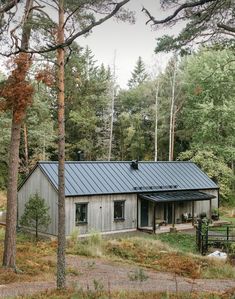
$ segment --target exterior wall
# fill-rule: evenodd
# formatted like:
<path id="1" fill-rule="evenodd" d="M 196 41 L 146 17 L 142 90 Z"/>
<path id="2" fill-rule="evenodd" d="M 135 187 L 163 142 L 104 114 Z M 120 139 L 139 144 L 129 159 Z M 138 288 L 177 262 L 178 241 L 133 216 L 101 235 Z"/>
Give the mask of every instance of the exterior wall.
<path id="1" fill-rule="evenodd" d="M 46 231 L 40 231 L 42 232 L 54 235 L 57 235 L 57 228 L 58 202 L 58 198 L 57 193 L 47 178 L 38 167 L 37 167 L 25 183 L 21 188 L 18 193 L 18 224 L 21 217 L 24 211 L 24 206 L 28 201 L 30 196 L 38 193 L 40 197 L 44 198 L 46 203 L 49 208 L 48 212 L 51 218 L 51 223 Z"/>
<path id="2" fill-rule="evenodd" d="M 137 226 L 137 194 L 125 194 L 123 195 L 110 195 L 90 196 L 74 197 L 66 198 L 66 220 L 67 218 L 66 227 L 66 235 L 70 235 L 76 226 L 77 227 L 79 228 L 80 234 L 84 234 L 89 233 L 92 229 L 97 231 L 104 232 L 115 231 L 129 229 L 135 229 Z M 87 224 L 80 224 L 77 226 L 75 224 L 75 203 L 88 203 L 88 219 Z M 125 200 L 125 210 L 124 214 L 125 220 L 114 220 L 114 200 Z"/>

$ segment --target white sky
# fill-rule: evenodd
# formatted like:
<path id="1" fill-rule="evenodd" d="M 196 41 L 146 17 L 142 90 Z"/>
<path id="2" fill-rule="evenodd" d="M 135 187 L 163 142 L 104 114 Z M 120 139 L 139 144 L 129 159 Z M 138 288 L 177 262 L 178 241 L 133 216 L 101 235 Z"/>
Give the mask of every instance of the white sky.
<path id="1" fill-rule="evenodd" d="M 165 67 L 169 58 L 169 54 L 154 54 L 154 50 L 156 45 L 156 38 L 171 31 L 168 29 L 155 30 L 151 28 L 150 24 L 146 25 L 147 17 L 141 10 L 144 5 L 157 19 L 161 19 L 166 16 L 166 12 L 162 11 L 160 7 L 160 0 L 131 0 L 125 7 L 135 12 L 136 20 L 135 24 L 130 24 L 126 22 L 117 21 L 114 17 L 99 26 L 95 27 L 92 33 L 87 37 L 80 37 L 76 40 L 78 44 L 84 47 L 88 45 L 92 51 L 95 58 L 98 64 L 104 63 L 107 67 L 109 64 L 112 68 L 115 54 L 116 52 L 116 74 L 117 82 L 121 88 L 125 88 L 139 56 L 141 56 L 145 64 L 148 71 L 155 74 Z M 0 69 L 4 70 L 5 68 L 0 59 Z"/>
<path id="2" fill-rule="evenodd" d="M 104 63 L 106 65 L 113 65 L 115 51 L 116 53 L 116 73 L 117 81 L 122 88 L 125 88 L 138 58 L 140 56 L 142 57 L 148 69 L 152 72 L 153 68 L 158 70 L 166 65 L 169 55 L 163 54 L 154 55 L 154 49 L 156 45 L 156 38 L 166 33 L 164 30 L 153 31 L 150 25 L 145 25 L 147 18 L 141 10 L 143 6 L 147 8 L 155 15 L 158 20 L 164 17 L 163 13 L 160 9 L 160 0 L 131 0 L 129 4 L 126 7 L 136 12 L 136 22 L 133 26 L 126 22 L 118 22 L 114 19 L 111 19 L 99 26 L 93 29 L 93 32 L 86 38 L 82 37 L 77 39 L 78 44 L 82 46 L 88 45 L 91 49 L 98 64 Z"/>

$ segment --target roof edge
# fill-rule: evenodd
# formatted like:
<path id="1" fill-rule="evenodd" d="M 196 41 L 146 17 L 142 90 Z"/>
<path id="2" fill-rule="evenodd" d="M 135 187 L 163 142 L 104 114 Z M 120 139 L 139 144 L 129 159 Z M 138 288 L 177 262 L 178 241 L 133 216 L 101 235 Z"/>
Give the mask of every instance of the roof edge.
<path id="1" fill-rule="evenodd" d="M 98 193 L 92 194 L 74 195 L 65 195 L 66 198 L 81 197 L 90 196 L 94 196 L 111 195 L 118 195 L 131 194 L 135 194 L 138 196 L 140 196 L 142 194 L 150 194 L 149 190 L 147 191 L 137 192 L 136 190 L 134 191 L 129 192 L 111 193 Z M 166 192 L 171 193 L 169 192 L 184 191 L 199 191 L 199 192 L 203 190 L 205 191 L 208 190 L 218 190 L 221 188 L 217 187 L 212 187 L 210 188 L 206 187 L 208 188 L 193 189 L 189 189 L 171 190 L 160 190 L 156 191 L 152 190 L 152 193 L 162 193 Z"/>

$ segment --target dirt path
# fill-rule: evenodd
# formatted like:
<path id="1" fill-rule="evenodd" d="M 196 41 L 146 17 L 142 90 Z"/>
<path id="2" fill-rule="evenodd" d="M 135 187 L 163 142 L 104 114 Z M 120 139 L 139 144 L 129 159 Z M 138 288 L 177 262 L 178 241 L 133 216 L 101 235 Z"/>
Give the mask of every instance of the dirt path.
<path id="1" fill-rule="evenodd" d="M 235 280 L 226 280 L 198 279 L 194 280 L 181 277 L 176 277 L 169 273 L 156 272 L 151 270 L 144 269 L 144 274 L 148 277 L 146 281 L 142 282 L 138 281 L 134 281 L 129 278 L 136 272 L 137 267 L 118 263 L 101 259 L 94 259 L 81 257 L 67 256 L 67 262 L 69 271 L 75 273 L 67 278 L 68 283 L 78 287 L 94 289 L 94 282 L 96 281 L 97 288 L 105 287 L 105 289 L 118 290 L 128 290 L 156 292 L 165 291 L 176 292 L 174 291 L 185 292 L 199 291 L 202 292 L 224 292 L 234 288 L 235 293 Z M 14 283 L 7 285 L 0 285 L 0 298 L 17 296 L 35 293 L 49 289 L 55 288 L 55 282 L 51 281 L 52 282 L 40 282 Z"/>

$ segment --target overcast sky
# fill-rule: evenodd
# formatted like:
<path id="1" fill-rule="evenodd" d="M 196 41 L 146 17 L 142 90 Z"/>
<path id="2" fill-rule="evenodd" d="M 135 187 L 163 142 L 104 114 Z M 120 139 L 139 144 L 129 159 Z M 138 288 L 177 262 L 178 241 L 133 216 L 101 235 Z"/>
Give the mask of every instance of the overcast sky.
<path id="1" fill-rule="evenodd" d="M 167 32 L 163 30 L 155 30 L 149 25 L 145 25 L 147 18 L 141 10 L 143 6 L 149 9 L 158 19 L 164 17 L 164 13 L 160 9 L 159 0 L 131 0 L 129 4 L 126 7 L 136 12 L 136 22 L 133 26 L 126 22 L 118 22 L 114 19 L 109 20 L 103 24 L 95 28 L 92 33 L 86 38 L 81 38 L 77 39 L 78 44 L 83 46 L 88 45 L 92 50 L 98 64 L 104 63 L 106 65 L 113 65 L 115 50 L 116 52 L 116 67 L 117 81 L 122 88 L 126 87 L 126 85 L 137 60 L 140 55 L 146 64 L 147 68 L 152 69 L 155 64 L 164 67 L 169 56 L 165 54 L 157 55 L 154 54 L 154 49 L 156 45 L 156 38 Z M 158 69 L 159 67 L 154 66 Z"/>

